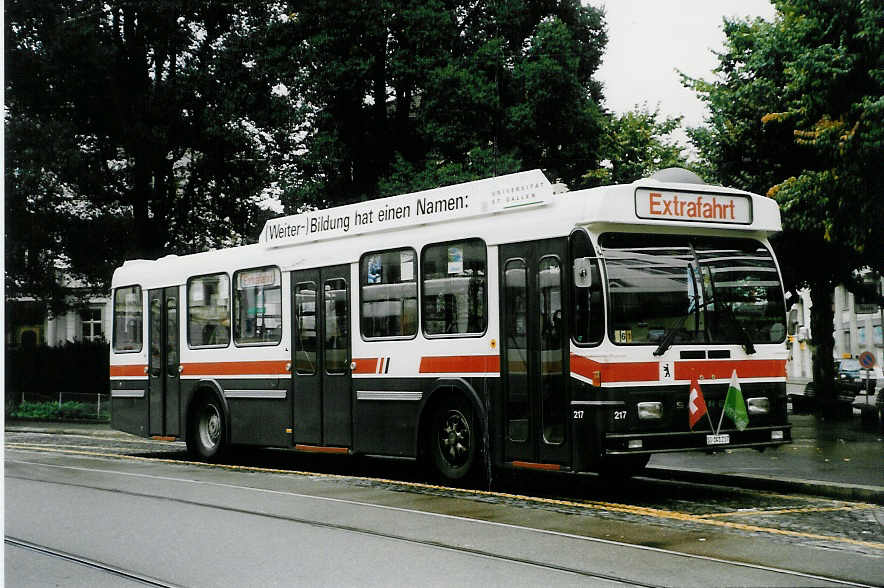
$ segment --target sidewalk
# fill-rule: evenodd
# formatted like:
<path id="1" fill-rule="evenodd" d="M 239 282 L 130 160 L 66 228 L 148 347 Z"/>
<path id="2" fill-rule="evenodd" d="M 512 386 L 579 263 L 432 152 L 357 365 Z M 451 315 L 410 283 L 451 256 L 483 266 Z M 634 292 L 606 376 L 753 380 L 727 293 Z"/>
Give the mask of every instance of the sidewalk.
<path id="1" fill-rule="evenodd" d="M 712 454 L 698 452 L 657 454 L 653 456 L 646 471 L 649 476 L 701 483 L 725 484 L 771 491 L 806 493 L 838 499 L 860 500 L 884 505 L 884 433 L 877 427 L 864 426 L 858 416 L 846 421 L 820 420 L 811 414 L 789 415 L 793 428 L 793 443 L 763 452 L 750 449 L 734 449 Z M 112 430 L 108 424 L 77 424 L 19 421 L 6 422 L 5 431 L 73 435 L 84 435 L 107 438 L 134 438 L 128 434 Z"/>
<path id="2" fill-rule="evenodd" d="M 5 431 L 9 432 L 72 435 L 82 435 L 106 438 L 133 438 L 132 435 L 111 429 L 109 423 L 74 423 L 20 420 L 6 420 L 5 425 Z"/>
<path id="3" fill-rule="evenodd" d="M 814 415 L 794 414 L 789 417 L 792 424 L 793 443 L 761 452 L 751 449 L 736 449 L 714 454 L 691 453 L 658 454 L 653 456 L 647 471 L 651 475 L 675 479 L 721 483 L 785 492 L 804 492 L 840 499 L 862 500 L 884 505 L 884 433 L 876 426 L 863 425 L 861 418 L 856 415 L 848 420 L 820 420 Z"/>

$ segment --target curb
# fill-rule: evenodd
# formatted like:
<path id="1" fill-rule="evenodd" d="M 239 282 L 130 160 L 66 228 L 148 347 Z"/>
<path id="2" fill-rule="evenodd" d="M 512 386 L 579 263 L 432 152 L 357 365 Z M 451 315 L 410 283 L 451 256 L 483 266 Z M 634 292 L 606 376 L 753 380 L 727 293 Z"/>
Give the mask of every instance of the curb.
<path id="1" fill-rule="evenodd" d="M 84 435 L 107 438 L 128 438 L 133 436 L 119 431 L 72 426 L 68 427 L 62 426 L 54 427 L 19 425 L 6 425 L 5 432 L 24 433 L 51 434 L 62 435 Z"/>
<path id="2" fill-rule="evenodd" d="M 798 493 L 844 500 L 854 500 L 884 505 L 884 487 L 826 481 L 744 474 L 725 474 L 693 469 L 677 469 L 664 466 L 649 466 L 640 475 L 654 478 L 697 483 L 703 483 L 771 491 Z"/>

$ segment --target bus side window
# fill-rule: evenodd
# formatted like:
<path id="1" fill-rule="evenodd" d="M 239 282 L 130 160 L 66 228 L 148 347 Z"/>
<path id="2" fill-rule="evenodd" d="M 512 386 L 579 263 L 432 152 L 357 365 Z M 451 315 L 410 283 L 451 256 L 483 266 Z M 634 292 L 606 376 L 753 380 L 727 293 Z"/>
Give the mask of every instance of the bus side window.
<path id="1" fill-rule="evenodd" d="M 230 281 L 228 275 L 224 273 L 195 277 L 188 280 L 187 289 L 187 297 L 188 343 L 191 348 L 202 347 L 220 347 L 229 345 L 230 337 Z"/>
<path id="2" fill-rule="evenodd" d="M 417 334 L 417 300 L 416 257 L 414 249 L 403 248 L 364 254 L 360 262 L 360 321 L 362 336 L 367 339 L 380 338 L 410 338 Z"/>
<path id="3" fill-rule="evenodd" d="M 142 291 L 141 286 L 135 285 L 116 289 L 114 293 L 113 328 L 113 347 L 115 352 L 139 352 L 142 348 Z"/>
<path id="4" fill-rule="evenodd" d="M 605 311 L 603 301 L 601 275 L 598 259 L 588 235 L 583 229 L 577 229 L 570 236 L 570 254 L 573 267 L 574 260 L 588 259 L 590 270 L 589 283 L 588 287 L 578 287 L 573 278 L 573 271 L 571 277 L 572 297 L 574 308 L 571 321 L 571 337 L 578 345 L 593 345 L 601 342 L 604 334 Z"/>
<path id="5" fill-rule="evenodd" d="M 462 335 L 480 335 L 484 333 L 487 325 L 487 256 L 485 244 L 480 238 L 429 245 L 423 249 L 421 262 L 422 282 L 422 318 L 424 334 L 429 336 Z"/>
<path id="6" fill-rule="evenodd" d="M 234 342 L 239 345 L 257 344 L 274 345 L 280 342 L 282 333 L 281 302 L 281 279 L 279 267 L 271 266 L 237 271 L 234 275 L 234 298 L 233 302 L 234 330 Z"/>

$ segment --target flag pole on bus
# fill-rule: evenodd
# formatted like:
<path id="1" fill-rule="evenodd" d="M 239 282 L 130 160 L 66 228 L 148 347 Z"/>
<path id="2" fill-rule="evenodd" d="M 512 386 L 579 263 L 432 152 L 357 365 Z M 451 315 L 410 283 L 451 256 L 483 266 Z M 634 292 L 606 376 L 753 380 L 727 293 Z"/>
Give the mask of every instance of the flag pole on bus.
<path id="1" fill-rule="evenodd" d="M 733 370 L 720 420 L 716 434 L 720 431 L 724 416 L 727 415 L 734 423 L 737 429 L 741 431 L 745 429 L 748 425 L 749 421 L 745 402 L 743 398 L 736 370 Z"/>

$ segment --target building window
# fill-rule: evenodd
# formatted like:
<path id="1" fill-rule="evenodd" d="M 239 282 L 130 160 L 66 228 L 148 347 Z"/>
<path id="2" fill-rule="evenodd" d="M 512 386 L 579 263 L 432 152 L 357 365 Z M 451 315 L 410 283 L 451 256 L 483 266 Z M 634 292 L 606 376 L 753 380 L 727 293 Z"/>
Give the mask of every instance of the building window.
<path id="1" fill-rule="evenodd" d="M 484 242 L 477 239 L 426 246 L 423 250 L 421 267 L 422 275 L 422 319 L 424 333 L 429 336 L 460 335 L 480 335 L 485 332 L 487 321 L 487 288 L 486 281 L 487 271 L 486 250 Z"/>
<path id="2" fill-rule="evenodd" d="M 866 335 L 866 331 L 865 327 L 858 327 L 857 332 L 858 337 L 857 338 L 859 346 L 864 346 L 867 344 Z"/>
<path id="3" fill-rule="evenodd" d="M 82 339 L 86 341 L 96 341 L 103 340 L 104 337 L 102 319 L 102 313 L 100 308 L 90 308 L 80 312 L 82 331 Z"/>
<path id="4" fill-rule="evenodd" d="M 113 347 L 116 352 L 137 352 L 142 350 L 143 315 L 142 290 L 140 286 L 130 286 L 116 289 L 114 294 L 113 337 Z"/>
<path id="5" fill-rule="evenodd" d="M 193 278 L 188 281 L 188 339 L 190 347 L 226 347 L 230 341 L 230 288 L 229 277 L 223 273 Z"/>
<path id="6" fill-rule="evenodd" d="M 416 257 L 414 249 L 405 248 L 364 254 L 360 264 L 360 320 L 362 336 L 367 339 L 382 338 L 403 338 L 415 336 L 417 331 L 417 302 Z"/>
<path id="7" fill-rule="evenodd" d="M 266 267 L 236 272 L 234 276 L 235 289 L 234 306 L 234 342 L 241 345 L 270 344 L 274 345 L 280 343 L 282 332 L 281 299 L 281 279 L 280 270 L 275 267 Z"/>

